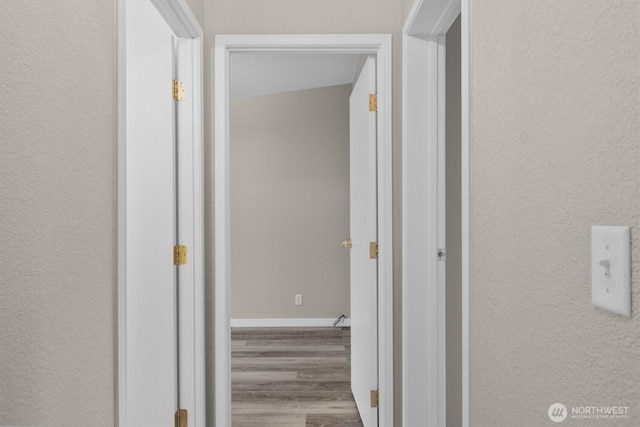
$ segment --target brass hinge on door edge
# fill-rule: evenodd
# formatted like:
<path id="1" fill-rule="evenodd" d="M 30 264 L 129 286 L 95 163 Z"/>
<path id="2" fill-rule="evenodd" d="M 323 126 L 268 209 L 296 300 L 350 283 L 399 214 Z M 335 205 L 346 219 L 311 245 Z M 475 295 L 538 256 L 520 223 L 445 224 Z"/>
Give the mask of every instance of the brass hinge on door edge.
<path id="1" fill-rule="evenodd" d="M 175 427 L 188 427 L 188 414 L 186 409 L 177 409 L 176 413 L 175 414 Z"/>
<path id="2" fill-rule="evenodd" d="M 173 247 L 174 261 L 174 265 L 183 265 L 187 263 L 187 247 L 184 245 L 176 245 Z"/>
<path id="3" fill-rule="evenodd" d="M 371 390 L 370 394 L 371 396 L 371 407 L 374 408 L 378 408 L 379 406 L 379 391 L 377 390 Z"/>
<path id="4" fill-rule="evenodd" d="M 173 99 L 177 101 L 180 101 L 185 99 L 185 86 L 183 81 L 173 80 L 172 81 L 172 89 Z"/>
<path id="5" fill-rule="evenodd" d="M 370 259 L 378 259 L 378 242 L 370 242 Z"/>
<path id="6" fill-rule="evenodd" d="M 369 111 L 372 112 L 376 112 L 377 110 L 377 94 L 373 93 L 375 94 L 369 94 Z"/>

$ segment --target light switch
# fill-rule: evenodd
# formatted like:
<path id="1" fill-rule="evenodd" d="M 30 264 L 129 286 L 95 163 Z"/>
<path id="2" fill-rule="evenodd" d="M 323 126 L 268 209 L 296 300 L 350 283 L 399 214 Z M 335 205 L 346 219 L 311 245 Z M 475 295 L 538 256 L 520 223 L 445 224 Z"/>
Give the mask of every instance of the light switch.
<path id="1" fill-rule="evenodd" d="M 631 270 L 630 261 L 630 228 L 622 226 L 592 226 L 591 235 L 591 264 L 592 286 L 592 304 L 599 308 L 625 316 L 631 316 L 631 291 L 630 280 Z"/>

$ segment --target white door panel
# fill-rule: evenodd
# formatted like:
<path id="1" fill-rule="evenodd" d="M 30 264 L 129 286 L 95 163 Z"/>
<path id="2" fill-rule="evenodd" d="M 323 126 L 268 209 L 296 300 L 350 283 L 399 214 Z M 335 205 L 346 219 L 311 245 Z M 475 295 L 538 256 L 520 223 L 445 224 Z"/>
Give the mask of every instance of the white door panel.
<path id="1" fill-rule="evenodd" d="M 126 263 L 126 366 L 122 367 L 127 370 L 125 391 L 126 426 L 171 426 L 177 404 L 176 307 L 176 274 L 171 257 L 176 234 L 174 130 L 174 102 L 171 97 L 171 86 L 173 62 L 172 47 L 173 33 L 149 0 L 131 0 L 126 3 L 127 38 L 126 55 L 127 76 L 126 129 L 126 180 L 127 184 L 126 209 L 127 214 Z"/>
<path id="2" fill-rule="evenodd" d="M 377 390 L 378 379 L 377 326 L 377 260 L 370 258 L 370 242 L 377 242 L 376 130 L 376 112 L 369 112 L 369 94 L 376 92 L 375 58 L 371 55 L 366 61 L 363 69 L 353 89 L 350 100 L 350 228 L 352 244 L 351 254 L 351 383 L 354 396 L 364 427 L 374 427 L 378 425 L 377 408 L 371 408 L 370 395 L 371 390 Z"/>

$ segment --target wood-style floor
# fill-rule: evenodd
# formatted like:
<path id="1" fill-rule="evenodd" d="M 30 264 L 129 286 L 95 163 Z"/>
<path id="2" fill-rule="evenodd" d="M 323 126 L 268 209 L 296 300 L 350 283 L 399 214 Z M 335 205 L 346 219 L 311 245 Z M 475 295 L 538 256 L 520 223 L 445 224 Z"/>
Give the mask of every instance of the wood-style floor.
<path id="1" fill-rule="evenodd" d="M 363 427 L 350 388 L 350 329 L 341 327 L 330 328 L 232 328 L 232 425 L 236 427 Z"/>

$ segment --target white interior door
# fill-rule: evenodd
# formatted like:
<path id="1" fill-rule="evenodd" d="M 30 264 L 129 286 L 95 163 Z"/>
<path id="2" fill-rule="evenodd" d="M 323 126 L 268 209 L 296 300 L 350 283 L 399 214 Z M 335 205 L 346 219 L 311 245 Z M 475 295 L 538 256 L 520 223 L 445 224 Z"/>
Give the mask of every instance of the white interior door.
<path id="1" fill-rule="evenodd" d="M 173 426 L 178 394 L 177 375 L 176 268 L 173 264 L 173 247 L 176 237 L 176 212 L 174 102 L 171 96 L 171 84 L 173 72 L 173 32 L 149 0 L 131 0 L 126 3 L 126 223 L 126 355 L 119 369 L 126 369 L 126 383 L 124 388 L 125 426 Z"/>
<path id="2" fill-rule="evenodd" d="M 371 407 L 371 391 L 378 389 L 377 290 L 377 259 L 370 258 L 370 242 L 377 242 L 376 113 L 369 111 L 369 95 L 376 92 L 375 57 L 369 56 L 366 61 L 350 97 L 350 227 L 352 246 L 350 253 L 351 275 L 351 382 L 352 390 L 364 427 L 373 427 L 378 425 L 378 410 Z"/>

